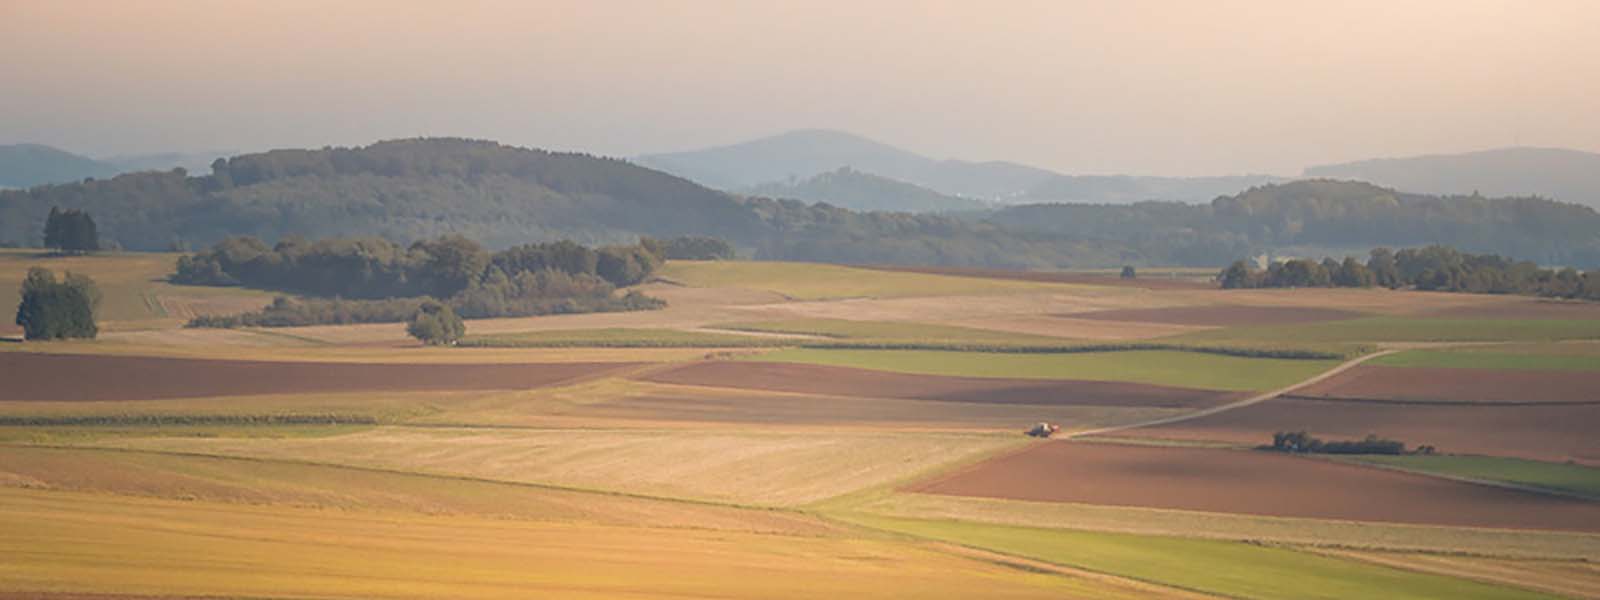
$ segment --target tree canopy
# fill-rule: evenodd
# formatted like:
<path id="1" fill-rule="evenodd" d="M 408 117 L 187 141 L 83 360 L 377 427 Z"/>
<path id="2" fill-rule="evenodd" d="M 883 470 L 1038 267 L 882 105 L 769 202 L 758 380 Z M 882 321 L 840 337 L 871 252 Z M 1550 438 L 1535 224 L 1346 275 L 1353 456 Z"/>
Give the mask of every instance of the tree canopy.
<path id="1" fill-rule="evenodd" d="M 29 270 L 20 289 L 21 301 L 17 309 L 15 323 L 24 329 L 25 340 L 38 340 L 77 338 L 95 338 L 98 332 L 95 315 L 102 294 L 89 276 L 68 272 L 63 281 L 58 281 L 53 271 L 35 266 Z"/>
<path id="2" fill-rule="evenodd" d="M 99 251 L 100 245 L 96 224 L 87 212 L 75 209 L 61 210 L 53 206 L 46 219 L 44 230 L 44 245 L 48 248 L 52 248 L 67 252 L 79 253 Z"/>

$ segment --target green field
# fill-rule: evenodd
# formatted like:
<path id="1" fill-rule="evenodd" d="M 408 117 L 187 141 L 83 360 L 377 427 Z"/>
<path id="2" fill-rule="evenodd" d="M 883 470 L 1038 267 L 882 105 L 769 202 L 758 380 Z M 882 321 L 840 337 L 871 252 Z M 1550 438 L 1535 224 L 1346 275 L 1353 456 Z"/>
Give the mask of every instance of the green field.
<path id="1" fill-rule="evenodd" d="M 1498 352 L 1481 350 L 1414 350 L 1376 358 L 1371 364 L 1384 366 L 1442 368 L 1485 369 L 1548 370 L 1565 371 L 1600 371 L 1600 356 L 1577 354 L 1538 354 L 1523 352 Z"/>
<path id="2" fill-rule="evenodd" d="M 1200 342 L 1251 342 L 1255 341 L 1309 343 L 1518 341 L 1536 341 L 1600 339 L 1600 320 L 1504 319 L 1450 319 L 1387 317 L 1371 317 L 1338 321 L 1289 325 L 1236 327 L 1185 334 L 1163 339 L 1175 341 Z"/>
<path id="3" fill-rule="evenodd" d="M 1551 598 L 1545 594 L 1298 552 L 1290 549 L 1235 542 L 967 523 L 851 515 L 847 520 L 864 525 L 1142 580 L 1232 597 L 1269 599 L 1426 598 L 1476 599 L 1516 599 Z"/>
<path id="4" fill-rule="evenodd" d="M 1348 459 L 1353 461 L 1383 465 L 1427 473 L 1481 480 L 1497 481 L 1532 487 L 1573 493 L 1600 499 L 1600 468 L 1571 464 L 1554 463 L 1513 458 L 1484 456 L 1420 456 L 1416 455 L 1394 456 L 1369 455 Z"/>
<path id="5" fill-rule="evenodd" d="M 793 344 L 794 340 L 774 337 L 668 329 L 622 328 L 558 330 L 467 337 L 459 345 L 471 347 L 498 347 L 557 348 L 566 347 L 675 348 L 756 347 Z"/>
<path id="6" fill-rule="evenodd" d="M 1093 352 L 1051 354 L 962 352 L 926 350 L 801 349 L 781 350 L 742 358 L 746 360 L 787 362 L 861 368 L 914 374 L 1041 379 L 1070 379 L 1131 382 L 1223 391 L 1249 391 L 1275 389 L 1306 379 L 1335 365 L 1338 361 L 1249 358 L 1204 353 L 1160 350 L 1155 351 Z"/>
<path id="7" fill-rule="evenodd" d="M 882 340 L 916 342 L 920 341 L 937 342 L 952 341 L 959 342 L 1026 343 L 1059 344 L 1068 342 L 1064 338 L 927 323 L 875 321 L 860 321 L 837 319 L 793 319 L 789 320 L 718 325 L 717 328 L 745 331 L 807 335 L 846 340 Z"/>
<path id="8" fill-rule="evenodd" d="M 840 298 L 938 296 L 958 295 L 1061 292 L 1102 288 L 1088 286 L 872 270 L 836 265 L 808 263 L 731 261 L 671 261 L 658 272 L 660 277 L 694 287 L 733 287 L 769 291 L 796 300 L 819 300 Z"/>

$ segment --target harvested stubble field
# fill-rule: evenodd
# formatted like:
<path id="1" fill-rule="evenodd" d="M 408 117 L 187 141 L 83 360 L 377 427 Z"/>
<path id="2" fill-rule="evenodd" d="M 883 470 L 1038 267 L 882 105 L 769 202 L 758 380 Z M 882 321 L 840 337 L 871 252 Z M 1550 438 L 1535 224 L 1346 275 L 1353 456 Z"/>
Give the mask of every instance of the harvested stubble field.
<path id="1" fill-rule="evenodd" d="M 1305 547 L 1363 549 L 1550 560 L 1600 560 L 1600 535 L 1568 532 L 1447 527 L 1377 522 L 1277 517 L 1241 514 L 1060 502 L 1043 502 L 980 497 L 899 492 L 878 494 L 864 499 L 841 501 L 841 512 L 895 517 L 1151 535 L 1271 543 Z"/>
<path id="2" fill-rule="evenodd" d="M 1434 445 L 1440 452 L 1508 456 L 1551 461 L 1571 460 L 1600 465 L 1600 436 L 1594 435 L 1595 425 L 1600 422 L 1600 405 L 1467 405 L 1424 403 L 1353 402 L 1281 397 L 1250 406 L 1172 424 L 1121 431 L 1116 436 L 1179 440 L 1213 441 L 1252 446 L 1270 442 L 1274 432 L 1304 430 L 1324 439 L 1356 439 L 1372 434 L 1402 441 L 1410 445 Z"/>
<path id="3" fill-rule="evenodd" d="M 659 277 L 689 286 L 705 288 L 743 288 L 775 292 L 790 300 L 812 300 L 872 297 L 982 295 L 1068 291 L 1087 286 L 907 272 L 890 272 L 836 265 L 809 263 L 728 261 L 672 261 L 661 270 Z"/>
<path id="4" fill-rule="evenodd" d="M 1230 598 L 1269 599 L 1285 598 L 1338 600 L 1364 598 L 1533 599 L 1551 596 L 1526 590 L 1398 569 L 1368 562 L 1323 556 L 1265 545 L 1189 538 L 1148 536 L 918 519 L 903 519 L 857 515 L 848 519 L 867 525 L 1143 580 L 1153 581 Z"/>
<path id="5" fill-rule="evenodd" d="M 898 482 L 955 461 L 1013 447 L 1026 439 L 1019 435 L 926 432 L 673 430 L 410 428 L 387 427 L 336 437 L 279 439 L 192 438 L 110 439 L 98 442 L 99 446 L 226 456 L 301 461 L 690 499 L 770 506 L 801 505 L 871 487 Z"/>
<path id="6" fill-rule="evenodd" d="M 381 364 L 208 360 L 122 356 L 95 356 L 0 352 L 0 371 L 8 374 L 4 386 L 0 386 L 0 401 L 110 401 L 300 393 L 323 393 L 361 391 L 402 391 L 519 389 L 537 387 L 639 366 L 635 363 L 483 364 L 432 365 L 420 364 Z"/>
<path id="7" fill-rule="evenodd" d="M 1132 598 L 1134 589 L 1101 580 L 1035 572 L 947 552 L 931 544 L 857 537 L 775 535 L 732 531 L 603 526 L 368 511 L 333 512 L 314 509 L 120 497 L 97 494 L 0 488 L 0 581 L 10 593 L 48 591 L 159 596 L 359 598 L 673 598 L 717 596 L 775 598 L 847 597 L 998 598 Z"/>
<path id="8" fill-rule="evenodd" d="M 108 330 L 137 329 L 153 327 L 173 327 L 199 314 L 224 314 L 259 309 L 271 301 L 272 293 L 248 289 L 173 285 L 166 282 L 179 255 L 170 253 L 141 253 L 113 252 L 82 256 L 62 256 L 43 253 L 37 250 L 0 249 L 0 288 L 11 298 L 10 291 L 18 288 L 30 267 L 42 267 L 54 271 L 59 279 L 67 271 L 87 275 L 95 280 L 104 297 L 101 309 L 102 328 Z M 13 324 L 8 314 L 0 323 L 4 333 L 12 331 Z"/>
<path id="9" fill-rule="evenodd" d="M 1300 396 L 1416 402 L 1493 403 L 1600 403 L 1600 371 L 1506 369 L 1502 370 L 1375 366 L 1363 365 L 1295 392 Z"/>
<path id="10" fill-rule="evenodd" d="M 1053 502 L 1066 502 L 1294 517 L 1472 527 L 1600 532 L 1600 503 L 1438 479 L 1429 477 L 1259 451 L 1060 442 L 1047 442 L 908 488 L 915 492 Z"/>
<path id="11" fill-rule="evenodd" d="M 809 364 L 752 361 L 699 362 L 647 375 L 646 380 L 663 383 L 847 396 L 927 400 L 948 402 L 1048 406 L 1097 406 L 1171 408 L 1205 408 L 1237 399 L 1241 394 L 1121 382 L 1025 379 L 923 375 Z"/>
<path id="12" fill-rule="evenodd" d="M 1194 342 L 1224 342 L 1294 341 L 1298 343 L 1399 342 L 1478 342 L 1584 340 L 1600 339 L 1600 319 L 1439 318 L 1397 316 L 1382 316 L 1346 320 L 1284 325 L 1251 325 L 1183 334 L 1169 339 Z"/>
<path id="13" fill-rule="evenodd" d="M 753 389 L 666 384 L 637 380 L 603 379 L 567 386 L 524 392 L 485 395 L 462 403 L 445 405 L 441 412 L 414 418 L 407 423 L 458 424 L 539 427 L 632 427 L 636 428 L 741 427 L 752 425 L 813 429 L 821 427 L 866 430 L 1015 431 L 1041 419 L 1071 424 L 1075 428 L 1095 428 L 1147 421 L 1184 413 L 1185 409 L 1146 408 L 1113 406 L 1010 404 L 987 402 L 933 402 L 911 399 L 794 393 Z"/>

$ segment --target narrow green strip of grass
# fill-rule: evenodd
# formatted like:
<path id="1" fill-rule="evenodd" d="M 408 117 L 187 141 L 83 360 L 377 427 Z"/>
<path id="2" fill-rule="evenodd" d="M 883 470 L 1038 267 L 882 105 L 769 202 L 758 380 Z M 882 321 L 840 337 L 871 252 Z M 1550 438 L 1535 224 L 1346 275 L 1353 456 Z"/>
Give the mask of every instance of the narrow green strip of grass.
<path id="1" fill-rule="evenodd" d="M 627 348 L 718 347 L 768 347 L 796 343 L 788 339 L 747 335 L 665 329 L 633 328 L 607 328 L 601 329 L 559 330 L 469 337 L 458 345 L 473 347 L 605 347 Z"/>
<path id="2" fill-rule="evenodd" d="M 1129 382 L 1223 391 L 1249 391 L 1273 389 L 1301 381 L 1336 365 L 1339 361 L 1260 358 L 1247 358 L 1205 353 L 1164 350 L 1154 351 L 1141 350 L 1116 352 L 1038 353 L 959 352 L 928 350 L 874 350 L 797 348 L 749 356 L 746 360 L 785 362 L 861 368 L 914 374 L 1039 379 L 1068 379 Z"/>
<path id="3" fill-rule="evenodd" d="M 1258 599 L 1439 598 L 1489 600 L 1552 598 L 1541 593 L 1410 571 L 1285 549 L 1237 542 L 983 524 L 954 521 L 933 521 L 859 515 L 849 515 L 841 518 L 861 525 L 981 548 L 1156 583 L 1232 597 Z"/>
<path id="4" fill-rule="evenodd" d="M 1387 456 L 1382 455 L 1362 455 L 1347 460 L 1397 467 L 1426 473 L 1508 483 L 1600 498 L 1600 469 L 1576 464 L 1564 464 L 1505 457 L 1449 455 L 1424 456 L 1418 455 Z"/>

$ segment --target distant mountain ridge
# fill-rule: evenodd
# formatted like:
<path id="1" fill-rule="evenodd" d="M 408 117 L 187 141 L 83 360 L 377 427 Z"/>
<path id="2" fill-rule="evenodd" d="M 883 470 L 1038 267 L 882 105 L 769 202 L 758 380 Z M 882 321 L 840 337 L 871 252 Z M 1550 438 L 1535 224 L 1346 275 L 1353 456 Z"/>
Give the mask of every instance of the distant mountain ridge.
<path id="1" fill-rule="evenodd" d="M 229 154 L 222 151 L 189 153 L 179 152 L 118 156 L 96 159 L 41 144 L 0 145 L 0 188 L 26 188 L 41 185 L 77 182 L 89 178 L 106 178 L 129 172 L 157 170 L 169 170 L 180 167 L 192 172 L 205 172 L 215 158 Z"/>
<path id="2" fill-rule="evenodd" d="M 750 195 L 797 199 L 809 202 L 825 202 L 832 205 L 862 211 L 922 212 L 948 212 L 981 210 L 988 207 L 984 202 L 970 198 L 944 194 L 924 187 L 856 170 L 849 167 L 841 168 L 792 183 L 768 183 L 739 191 Z"/>
<path id="3" fill-rule="evenodd" d="M 1283 178 L 1261 175 L 1186 178 L 1124 175 L 1067 175 L 1046 169 L 1004 161 L 981 162 L 934 159 L 859 136 L 834 130 L 798 130 L 742 143 L 699 150 L 636 157 L 635 162 L 723 190 L 773 189 L 844 168 L 918 186 L 949 196 L 958 196 L 1004 204 L 1063 202 L 1118 204 L 1155 200 L 1200 203 L 1256 185 L 1281 182 Z M 938 211 L 942 207 L 918 207 L 897 204 L 896 210 Z"/>
<path id="4" fill-rule="evenodd" d="M 41 144 L 0 145 L 0 187 L 22 188 L 51 183 L 61 183 L 77 181 L 90 177 L 109 177 L 122 172 L 117 166 Z"/>
<path id="5" fill-rule="evenodd" d="M 1575 150 L 1550 148 L 1513 147 L 1474 152 L 1377 159 L 1309 167 L 1304 171 L 1307 176 L 1358 179 L 1411 192 L 1433 194 L 1471 194 L 1475 192 L 1485 196 L 1524 196 L 1535 195 L 1600 208 L 1600 154 Z"/>

